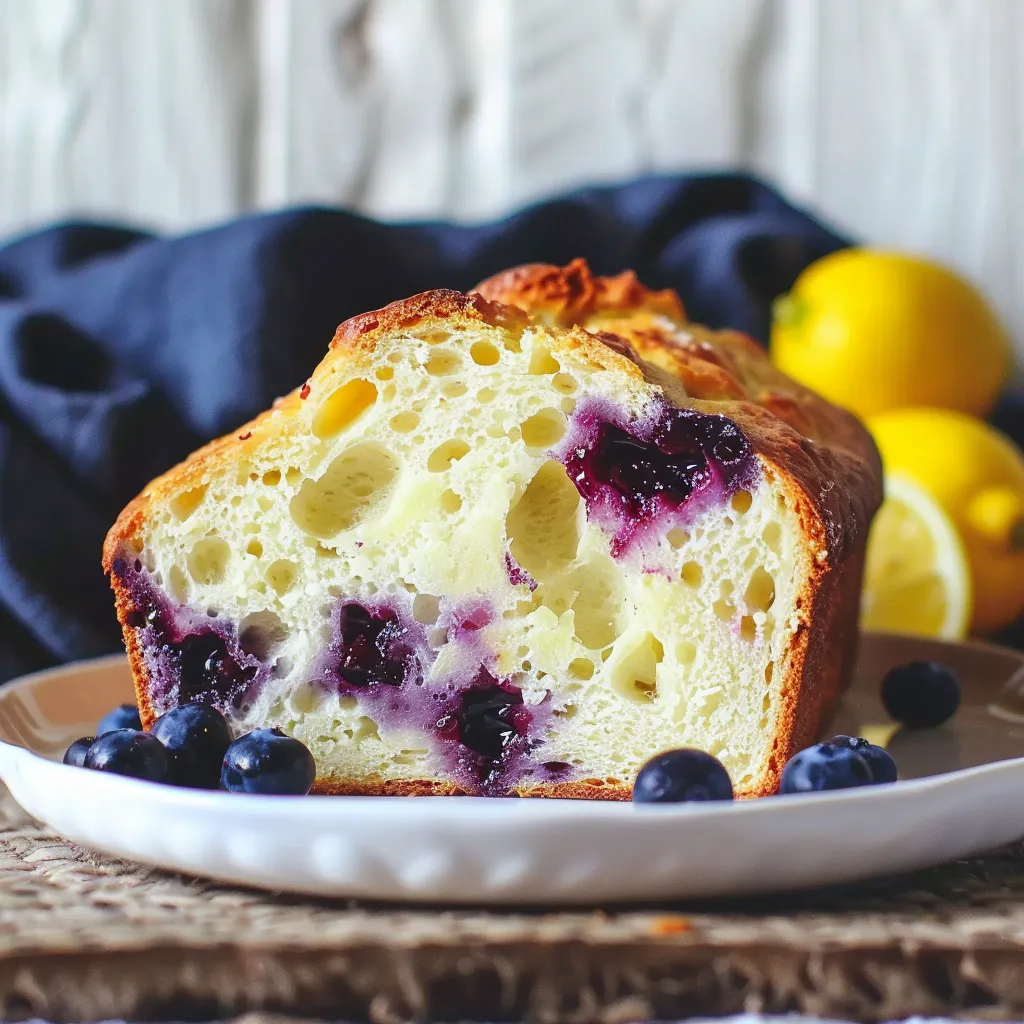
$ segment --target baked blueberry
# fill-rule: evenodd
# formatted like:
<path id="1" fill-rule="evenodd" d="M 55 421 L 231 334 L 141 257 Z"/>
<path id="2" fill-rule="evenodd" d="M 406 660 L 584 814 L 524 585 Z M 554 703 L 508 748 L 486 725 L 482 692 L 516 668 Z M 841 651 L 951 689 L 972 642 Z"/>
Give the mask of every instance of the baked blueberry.
<path id="1" fill-rule="evenodd" d="M 896 762 L 886 749 L 870 743 L 866 738 L 843 735 L 837 735 L 828 742 L 832 745 L 845 747 L 854 751 L 867 762 L 873 777 L 873 781 L 877 784 L 888 783 L 897 781 L 897 769 Z"/>
<path id="2" fill-rule="evenodd" d="M 232 740 L 225 716 L 209 705 L 197 701 L 178 706 L 158 718 L 152 727 L 151 734 L 159 740 L 166 749 L 170 766 L 169 779 L 173 784 L 193 788 L 216 789 L 219 785 L 223 758 Z"/>
<path id="3" fill-rule="evenodd" d="M 891 669 L 883 678 L 881 688 L 881 700 L 890 716 L 908 729 L 933 728 L 943 724 L 954 715 L 960 705 L 961 687 L 958 678 L 950 668 L 938 662 L 921 661 L 908 663 Z"/>
<path id="4" fill-rule="evenodd" d="M 239 738 L 229 746 L 223 760 L 221 775 L 221 785 L 230 792 L 258 794 L 289 795 L 304 795 L 308 793 L 315 778 L 315 762 L 309 750 L 298 740 L 283 733 L 279 728 L 256 730 Z"/>
<path id="5" fill-rule="evenodd" d="M 91 744 L 85 756 L 84 767 L 91 769 L 157 782 L 168 782 L 168 756 L 162 744 L 148 733 L 131 729 L 119 729 L 100 736 Z"/>
<path id="6" fill-rule="evenodd" d="M 142 730 L 142 725 L 138 709 L 135 704 L 124 704 L 115 708 L 102 718 L 97 726 L 96 736 L 101 736 L 106 733 L 124 729 L 132 729 L 138 731 Z"/>
<path id="7" fill-rule="evenodd" d="M 640 770 L 634 784 L 632 798 L 634 802 L 664 802 L 725 801 L 732 800 L 734 795 L 731 780 L 725 767 L 712 755 L 696 749 L 678 749 L 661 754 L 648 761 Z"/>
<path id="8" fill-rule="evenodd" d="M 83 767 L 85 763 L 85 758 L 90 746 L 94 741 L 94 737 L 82 737 L 74 741 L 67 749 L 63 757 L 63 763 L 69 765 L 76 767 Z"/>
<path id="9" fill-rule="evenodd" d="M 861 755 L 849 747 L 828 743 L 821 743 L 797 753 L 788 763 L 782 773 L 780 793 L 787 794 L 843 789 L 871 785 L 875 781 L 869 764 Z"/>

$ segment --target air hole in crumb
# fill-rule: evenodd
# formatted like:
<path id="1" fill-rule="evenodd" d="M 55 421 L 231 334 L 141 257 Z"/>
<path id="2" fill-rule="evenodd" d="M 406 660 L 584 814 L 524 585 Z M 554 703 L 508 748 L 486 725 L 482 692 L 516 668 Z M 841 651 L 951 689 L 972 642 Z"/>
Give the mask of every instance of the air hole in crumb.
<path id="1" fill-rule="evenodd" d="M 271 585 L 279 595 L 285 594 L 295 583 L 297 567 L 294 563 L 286 559 L 277 559 L 266 570 L 266 578 Z"/>
<path id="2" fill-rule="evenodd" d="M 427 373 L 433 376 L 445 376 L 455 372 L 462 367 L 462 361 L 458 353 L 448 350 L 438 350 L 431 354 L 424 367 Z"/>
<path id="3" fill-rule="evenodd" d="M 358 705 L 358 699 L 354 696 L 349 694 L 345 694 L 340 696 L 338 700 L 339 706 L 342 710 L 354 710 Z"/>
<path id="4" fill-rule="evenodd" d="M 269 512 L 273 506 L 272 500 L 266 496 L 262 495 L 257 498 L 257 503 L 260 509 L 264 512 Z"/>
<path id="5" fill-rule="evenodd" d="M 175 516 L 180 520 L 185 520 L 191 515 L 202 501 L 207 491 L 207 485 L 202 485 L 186 491 L 176 496 L 171 502 L 171 508 Z"/>
<path id="6" fill-rule="evenodd" d="M 542 579 L 551 572 L 565 567 L 575 558 L 580 539 L 578 514 L 581 497 L 560 462 L 549 460 L 540 467 L 518 501 L 506 516 L 506 535 L 510 538 L 510 554 L 524 570 L 536 579 Z"/>
<path id="7" fill-rule="evenodd" d="M 407 433 L 413 431 L 419 425 L 420 419 L 419 415 L 415 412 L 407 410 L 395 415 L 389 422 L 390 427 L 395 431 L 401 433 Z"/>
<path id="8" fill-rule="evenodd" d="M 565 416 L 559 411 L 551 408 L 547 408 L 539 411 L 531 416 L 521 424 L 521 431 L 522 439 L 528 447 L 545 448 L 553 446 L 564 434 L 566 427 Z"/>
<path id="9" fill-rule="evenodd" d="M 561 393 L 568 395 L 574 394 L 578 387 L 573 377 L 566 373 L 558 373 L 552 380 L 552 386 Z"/>
<path id="10" fill-rule="evenodd" d="M 378 395 L 377 388 L 372 382 L 358 378 L 346 383 L 332 393 L 318 408 L 313 418 L 311 428 L 313 434 L 320 439 L 326 439 L 335 436 L 350 425 L 371 406 L 376 402 Z"/>
<path id="11" fill-rule="evenodd" d="M 255 538 L 250 540 L 246 548 L 246 552 L 258 559 L 262 557 L 263 551 L 262 543 L 257 539 Z"/>
<path id="12" fill-rule="evenodd" d="M 533 375 L 540 375 L 557 374 L 561 368 L 559 363 L 551 354 L 548 348 L 542 345 L 535 345 L 532 351 L 529 366 L 529 373 Z"/>
<path id="13" fill-rule="evenodd" d="M 763 714 L 767 715 L 771 708 L 771 695 L 766 693 L 763 698 L 762 705 L 762 710 Z"/>
<path id="14" fill-rule="evenodd" d="M 742 515 L 748 511 L 752 504 L 752 496 L 749 491 L 741 490 L 734 494 L 731 500 L 731 506 L 737 513 Z"/>
<path id="15" fill-rule="evenodd" d="M 275 469 L 276 470 L 270 470 L 264 473 L 262 479 L 263 484 L 267 486 L 277 486 L 281 480 L 281 475 L 280 471 Z"/>
<path id="16" fill-rule="evenodd" d="M 595 669 L 593 662 L 585 658 L 576 658 L 569 663 L 568 670 L 570 674 L 579 679 L 588 680 L 594 675 Z"/>
<path id="17" fill-rule="evenodd" d="M 375 375 L 378 380 L 388 381 L 394 378 L 394 367 L 387 365 L 379 367 L 375 372 Z"/>
<path id="18" fill-rule="evenodd" d="M 442 388 L 442 393 L 448 397 L 453 398 L 460 397 L 466 393 L 468 389 L 467 385 L 461 381 L 451 381 L 445 383 Z"/>
<path id="19" fill-rule="evenodd" d="M 285 477 L 287 485 L 292 486 L 298 483 L 302 476 L 301 471 L 295 467 L 289 467 L 286 472 Z"/>
<path id="20" fill-rule="evenodd" d="M 712 607 L 715 615 L 720 619 L 724 621 L 732 621 L 735 615 L 737 610 L 735 606 L 723 599 L 719 599 L 714 602 Z"/>
<path id="21" fill-rule="evenodd" d="M 289 630 L 278 616 L 273 611 L 265 610 L 248 615 L 239 622 L 239 645 L 244 652 L 264 661 L 268 660 L 273 650 L 288 638 Z"/>
<path id="22" fill-rule="evenodd" d="M 439 598 L 433 595 L 425 594 L 417 594 L 414 598 L 412 604 L 412 614 L 415 621 L 425 625 L 433 625 L 439 617 Z"/>
<path id="23" fill-rule="evenodd" d="M 663 657 L 663 646 L 653 634 L 647 633 L 641 641 L 614 669 L 612 675 L 612 685 L 621 695 L 638 702 L 648 702 L 657 698 L 656 670 Z"/>
<path id="24" fill-rule="evenodd" d="M 500 358 L 500 353 L 497 347 L 488 341 L 477 341 L 471 346 L 470 353 L 472 360 L 479 365 L 486 366 L 496 365 Z"/>
<path id="25" fill-rule="evenodd" d="M 462 499 L 456 492 L 449 488 L 443 491 L 440 497 L 440 504 L 443 511 L 450 514 L 457 512 L 462 508 Z"/>
<path id="26" fill-rule="evenodd" d="M 452 439 L 441 444 L 427 457 L 427 469 L 431 472 L 442 472 L 447 470 L 451 467 L 452 463 L 461 459 L 470 451 L 470 446 L 466 441 L 459 439 Z"/>
<path id="27" fill-rule="evenodd" d="M 772 607 L 776 595 L 774 578 L 762 567 L 758 567 L 753 573 L 746 589 L 744 597 L 745 603 L 749 611 L 762 611 L 766 612 Z"/>
<path id="28" fill-rule="evenodd" d="M 338 557 L 338 551 L 334 548 L 317 541 L 314 547 L 314 550 L 317 557 L 334 558 Z"/>
<path id="29" fill-rule="evenodd" d="M 562 411 L 567 415 L 571 415 L 574 411 L 576 407 L 576 401 L 571 398 L 563 398 L 560 404 Z"/>
<path id="30" fill-rule="evenodd" d="M 732 580 L 727 578 L 720 581 L 719 586 L 719 593 L 722 598 L 728 598 L 734 593 L 735 586 Z"/>
<path id="31" fill-rule="evenodd" d="M 372 719 L 366 716 L 360 716 L 356 724 L 352 737 L 354 741 L 358 743 L 368 739 L 373 740 L 379 740 L 380 738 L 377 723 Z"/>
<path id="32" fill-rule="evenodd" d="M 364 442 L 347 450 L 333 460 L 319 480 L 305 480 L 290 504 L 290 513 L 297 525 L 307 533 L 323 539 L 329 539 L 341 531 L 352 527 L 371 509 L 386 499 L 398 473 L 398 464 L 392 455 L 379 444 Z"/>
<path id="33" fill-rule="evenodd" d="M 740 638 L 747 642 L 753 642 L 756 637 L 756 633 L 757 629 L 755 621 L 752 616 L 746 615 L 741 617 L 740 628 Z"/>
<path id="34" fill-rule="evenodd" d="M 185 572 L 176 564 L 171 566 L 169 573 L 169 586 L 172 597 L 180 603 L 184 603 L 187 599 L 189 591 L 189 584 Z"/>
<path id="35" fill-rule="evenodd" d="M 773 522 L 769 522 L 764 528 L 762 532 L 762 538 L 770 550 L 777 554 L 781 551 L 782 530 L 780 524 Z"/>
<path id="36" fill-rule="evenodd" d="M 698 586 L 702 582 L 703 572 L 701 565 L 698 562 L 688 561 L 681 567 L 681 577 L 684 583 L 691 586 Z"/>
<path id="37" fill-rule="evenodd" d="M 477 394 L 476 398 L 478 403 L 483 404 L 487 404 L 494 400 L 497 396 L 497 391 L 491 388 L 482 388 Z"/>
<path id="38" fill-rule="evenodd" d="M 619 622 L 623 601 L 621 590 L 622 574 L 610 556 L 606 561 L 594 561 L 575 570 L 568 581 L 575 593 L 571 606 L 574 617 L 574 636 L 586 647 L 591 650 L 605 649 L 601 653 L 604 660 L 611 656 L 612 650 L 609 646 L 620 636 Z"/>
<path id="39" fill-rule="evenodd" d="M 223 581 L 231 554 L 230 546 L 220 537 L 208 537 L 198 541 L 193 547 L 187 558 L 187 566 L 190 574 L 197 583 L 209 585 Z"/>
<path id="40" fill-rule="evenodd" d="M 769 661 L 765 668 L 764 674 L 766 683 L 771 684 L 773 678 L 774 668 L 774 661 Z"/>
<path id="41" fill-rule="evenodd" d="M 676 660 L 682 666 L 687 666 L 693 664 L 696 658 L 697 650 L 694 644 L 686 641 L 680 641 L 676 647 Z"/>
<path id="42" fill-rule="evenodd" d="M 315 709 L 317 702 L 317 696 L 311 684 L 307 682 L 295 687 L 289 696 L 288 701 L 292 709 L 302 715 L 310 713 Z"/>
<path id="43" fill-rule="evenodd" d="M 689 539 L 689 534 L 684 530 L 675 526 L 667 532 L 666 538 L 672 548 L 678 549 L 684 546 Z M 687 565 L 692 565 L 696 563 L 687 563 Z"/>
<path id="44" fill-rule="evenodd" d="M 568 718 L 574 718 L 578 712 L 577 706 L 573 704 L 566 704 L 563 709 L 557 709 L 553 711 L 553 714 L 559 717 Z"/>

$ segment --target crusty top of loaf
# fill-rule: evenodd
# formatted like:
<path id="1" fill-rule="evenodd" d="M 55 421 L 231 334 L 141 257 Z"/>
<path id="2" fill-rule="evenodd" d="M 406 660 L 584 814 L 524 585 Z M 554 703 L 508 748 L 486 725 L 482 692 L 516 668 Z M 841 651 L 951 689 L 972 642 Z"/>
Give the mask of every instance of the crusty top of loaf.
<path id="1" fill-rule="evenodd" d="M 652 291 L 640 283 L 632 270 L 609 278 L 594 275 L 585 260 L 576 259 L 564 267 L 535 263 L 511 269 L 480 283 L 474 291 L 489 301 L 521 309 L 534 319 L 553 327 L 580 326 L 605 341 L 608 334 L 626 339 L 645 363 L 665 371 L 683 385 L 689 405 L 730 416 L 747 434 L 757 451 L 796 478 L 815 505 L 826 528 L 829 553 L 842 559 L 861 544 L 881 499 L 881 463 L 869 433 L 854 415 L 837 407 L 776 369 L 759 343 L 739 331 L 710 329 L 688 321 L 682 301 L 673 290 Z"/>
<path id="2" fill-rule="evenodd" d="M 738 332 L 711 331 L 688 322 L 675 292 L 647 290 L 630 271 L 613 278 L 594 277 L 581 259 L 564 268 L 536 265 L 517 268 L 484 282 L 474 295 L 436 289 L 352 318 L 339 326 L 326 356 L 307 382 L 255 419 L 193 453 L 186 461 L 155 480 L 124 510 L 109 534 L 104 549 L 104 568 L 108 573 L 124 544 L 141 533 L 150 501 L 166 500 L 195 485 L 209 473 L 243 458 L 281 434 L 309 429 L 308 396 L 331 386 L 333 374 L 359 368 L 381 339 L 410 328 L 454 331 L 487 325 L 506 331 L 522 331 L 535 321 L 551 328 L 553 351 L 573 350 L 596 366 L 618 370 L 637 381 L 657 384 L 676 405 L 724 415 L 736 422 L 763 460 L 794 480 L 814 506 L 823 553 L 840 561 L 863 545 L 867 528 L 881 498 L 881 472 L 877 453 L 866 431 L 853 416 L 832 406 L 776 371 L 756 343 Z"/>

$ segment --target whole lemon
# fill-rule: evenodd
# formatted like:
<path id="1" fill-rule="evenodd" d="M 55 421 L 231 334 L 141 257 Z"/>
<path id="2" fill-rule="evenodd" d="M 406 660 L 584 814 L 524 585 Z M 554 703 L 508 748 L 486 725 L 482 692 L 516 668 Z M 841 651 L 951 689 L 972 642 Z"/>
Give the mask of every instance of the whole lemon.
<path id="1" fill-rule="evenodd" d="M 983 416 L 992 408 L 1008 372 L 1010 359 L 1009 341 L 992 309 L 978 291 L 956 273 L 928 261 L 906 255 L 868 249 L 846 249 L 821 258 L 803 271 L 790 293 L 775 301 L 770 344 L 771 358 L 782 371 L 835 403 L 865 417 L 893 408 L 921 406 L 948 408 Z"/>
<path id="2" fill-rule="evenodd" d="M 1010 440 L 980 420 L 949 410 L 918 408 L 889 411 L 869 419 L 868 426 L 878 446 L 886 472 L 908 475 L 933 497 L 957 527 L 970 564 L 974 598 L 972 630 L 983 633 L 1010 623 L 1024 610 L 1024 455 Z"/>

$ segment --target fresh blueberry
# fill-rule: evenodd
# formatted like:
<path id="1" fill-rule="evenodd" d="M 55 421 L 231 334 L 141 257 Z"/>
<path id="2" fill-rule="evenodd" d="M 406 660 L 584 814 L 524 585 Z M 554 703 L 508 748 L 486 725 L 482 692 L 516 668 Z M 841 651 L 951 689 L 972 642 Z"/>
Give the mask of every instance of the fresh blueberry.
<path id="1" fill-rule="evenodd" d="M 895 782 L 897 778 L 897 769 L 896 762 L 886 749 L 870 743 L 866 738 L 843 735 L 837 735 L 828 742 L 832 745 L 847 748 L 855 752 L 866 761 L 871 770 L 874 782 L 878 784 Z"/>
<path id="2" fill-rule="evenodd" d="M 82 737 L 74 741 L 67 749 L 63 757 L 63 764 L 70 765 L 76 767 L 84 767 L 86 755 L 90 746 L 94 741 L 94 737 Z"/>
<path id="3" fill-rule="evenodd" d="M 115 708 L 102 718 L 98 724 L 96 735 L 101 736 L 106 733 L 124 729 L 130 729 L 138 731 L 142 731 L 142 725 L 138 709 L 135 704 L 124 704 Z"/>
<path id="4" fill-rule="evenodd" d="M 947 666 L 937 662 L 922 661 L 905 664 L 891 669 L 882 680 L 881 693 L 883 703 L 890 716 L 908 729 L 933 728 L 941 725 L 954 715 L 960 704 L 961 688 L 958 678 Z"/>
<path id="5" fill-rule="evenodd" d="M 226 791 L 240 793 L 288 795 L 304 795 L 308 793 L 315 778 L 315 762 L 308 749 L 298 740 L 286 735 L 278 728 L 257 730 L 241 737 L 229 746 L 223 760 L 220 782 Z"/>
<path id="6" fill-rule="evenodd" d="M 149 733 L 128 729 L 120 729 L 100 736 L 91 743 L 85 758 L 84 767 L 156 782 L 167 782 L 169 765 L 167 754 L 162 744 Z"/>
<path id="7" fill-rule="evenodd" d="M 786 794 L 844 789 L 874 784 L 875 780 L 868 762 L 858 753 L 848 747 L 829 743 L 821 743 L 797 753 L 788 763 L 782 773 L 780 792 Z"/>
<path id="8" fill-rule="evenodd" d="M 727 771 L 720 761 L 711 755 L 697 749 L 680 749 L 663 753 L 650 760 L 640 769 L 634 785 L 632 798 L 634 802 L 728 801 L 733 799 L 733 787 Z"/>
<path id="9" fill-rule="evenodd" d="M 192 788 L 215 789 L 219 786 L 222 761 L 231 741 L 228 724 L 221 713 L 207 704 L 193 702 L 172 709 L 157 719 L 150 733 L 163 744 L 167 752 L 170 768 L 169 778 L 174 784 Z"/>

